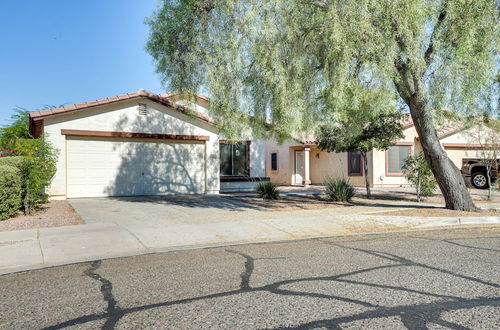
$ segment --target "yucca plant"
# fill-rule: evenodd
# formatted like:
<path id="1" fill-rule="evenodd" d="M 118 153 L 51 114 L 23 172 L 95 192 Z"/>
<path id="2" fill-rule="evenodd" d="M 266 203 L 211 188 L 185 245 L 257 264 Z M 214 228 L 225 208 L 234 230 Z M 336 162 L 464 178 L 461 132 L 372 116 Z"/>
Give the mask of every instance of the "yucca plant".
<path id="1" fill-rule="evenodd" d="M 325 181 L 326 190 L 326 194 L 330 200 L 334 201 L 347 202 L 351 201 L 355 194 L 355 190 L 353 186 L 349 182 L 349 181 L 344 178 L 330 178 Z"/>
<path id="2" fill-rule="evenodd" d="M 264 182 L 261 182 L 257 184 L 255 191 L 258 197 L 260 197 L 264 199 L 268 199 L 273 200 L 278 199 L 280 194 L 280 190 L 278 189 L 278 185 L 268 181 Z"/>

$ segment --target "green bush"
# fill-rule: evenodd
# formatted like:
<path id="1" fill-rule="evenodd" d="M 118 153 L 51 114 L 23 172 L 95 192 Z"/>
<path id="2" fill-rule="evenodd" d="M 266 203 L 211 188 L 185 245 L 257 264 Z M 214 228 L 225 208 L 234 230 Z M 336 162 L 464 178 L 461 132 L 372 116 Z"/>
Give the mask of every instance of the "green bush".
<path id="1" fill-rule="evenodd" d="M 260 197 L 264 199 L 268 199 L 273 200 L 278 199 L 280 194 L 280 190 L 278 189 L 278 185 L 268 181 L 264 182 L 261 182 L 257 184 L 255 191 L 258 197 Z"/>
<path id="2" fill-rule="evenodd" d="M 355 194 L 355 190 L 353 186 L 349 182 L 349 181 L 344 178 L 330 178 L 325 181 L 326 190 L 326 194 L 332 201 L 349 202 L 351 201 Z"/>
<path id="3" fill-rule="evenodd" d="M 14 166 L 19 169 L 22 183 L 22 208 L 26 214 L 32 214 L 39 204 L 47 201 L 47 196 L 44 191 L 49 185 L 56 170 L 56 164 L 58 152 L 47 140 L 45 136 L 34 138 L 30 135 L 29 126 L 29 113 L 27 110 L 18 108 L 11 117 L 11 122 L 8 126 L 0 127 L 0 164 Z"/>
<path id="4" fill-rule="evenodd" d="M 57 152 L 43 137 L 36 139 L 19 139 L 16 144 L 16 154 L 21 155 L 14 157 L 4 157 L 0 158 L 0 165 L 4 165 L 13 166 L 19 169 L 20 176 L 22 183 L 22 208 L 25 214 L 32 214 L 36 209 L 39 204 L 47 202 L 48 197 L 44 190 L 49 186 L 56 170 Z"/>
<path id="5" fill-rule="evenodd" d="M 420 202 L 422 197 L 428 197 L 433 196 L 436 189 L 437 185 L 431 170 L 427 163 L 427 162 L 423 153 L 408 156 L 404 161 L 402 168 L 404 174 L 406 178 L 409 182 L 415 186 L 417 195 L 417 201 Z"/>
<path id="6" fill-rule="evenodd" d="M 1 157 L 0 160 L 0 165 L 4 166 L 8 166 L 15 167 L 19 169 L 21 168 L 23 160 L 23 157 L 19 156 L 15 156 L 11 157 Z"/>
<path id="7" fill-rule="evenodd" d="M 0 165 L 0 220 L 6 219 L 14 215 L 20 210 L 22 203 L 22 184 L 21 177 L 19 169 L 13 166 Z"/>

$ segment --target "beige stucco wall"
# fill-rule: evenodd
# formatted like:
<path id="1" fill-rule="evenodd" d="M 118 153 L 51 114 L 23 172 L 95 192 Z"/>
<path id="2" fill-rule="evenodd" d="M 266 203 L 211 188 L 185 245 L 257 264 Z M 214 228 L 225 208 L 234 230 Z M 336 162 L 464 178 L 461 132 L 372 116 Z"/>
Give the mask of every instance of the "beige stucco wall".
<path id="1" fill-rule="evenodd" d="M 250 177 L 266 177 L 266 159 L 265 155 L 266 151 L 266 141 L 259 139 L 250 139 L 251 142 L 250 147 Z"/>
<path id="2" fill-rule="evenodd" d="M 378 150 L 373 150 L 373 185 L 376 186 L 388 185 L 391 186 L 408 185 L 409 184 L 406 179 L 402 176 L 387 175 L 386 170 L 386 151 Z M 414 127 L 406 128 L 403 132 L 404 138 L 398 141 L 404 143 L 412 143 L 411 148 L 413 153 L 414 152 L 421 149 L 420 145 L 416 139 L 418 135 Z"/>
<path id="3" fill-rule="evenodd" d="M 286 141 L 280 145 L 276 141 L 272 140 L 267 140 L 265 148 L 265 170 L 266 176 L 270 177 L 271 182 L 283 185 L 291 185 L 294 168 L 294 152 L 290 148 L 294 146 L 298 146 L 300 144 L 295 141 Z M 271 171 L 271 153 L 277 153 L 278 165 L 278 171 Z"/>
<path id="4" fill-rule="evenodd" d="M 272 182 L 283 185 L 293 185 L 295 181 L 295 159 L 294 150 L 301 150 L 302 146 L 298 141 L 286 141 L 280 145 L 272 140 L 266 141 L 266 173 Z M 313 146 L 309 153 L 310 179 L 312 184 L 323 184 L 328 177 L 343 177 L 348 178 L 353 185 L 360 186 L 365 186 L 365 181 L 364 176 L 353 176 L 349 177 L 347 171 L 347 153 L 329 153 L 321 151 Z M 271 153 L 277 153 L 278 163 L 278 171 L 271 171 Z M 369 168 L 372 164 L 372 156 L 369 152 L 368 157 Z M 372 174 L 368 180 L 373 181 Z"/>
<path id="5" fill-rule="evenodd" d="M 473 148 L 474 145 L 480 145 L 480 143 L 487 144 L 493 144 L 492 143 L 500 144 L 500 136 L 487 128 L 483 128 L 479 130 L 476 128 L 472 128 L 460 131 L 455 134 L 442 138 L 440 141 L 445 151 L 456 166 L 460 169 L 462 164 L 462 159 L 467 158 L 482 158 L 489 157 L 489 151 L 483 151 L 477 148 Z M 450 146 L 446 144 L 463 145 L 462 147 Z"/>
<path id="6" fill-rule="evenodd" d="M 311 163 L 311 178 L 312 184 L 322 184 L 329 178 L 337 178 L 341 177 L 349 179 L 350 183 L 356 186 L 365 186 L 364 172 L 362 176 L 348 176 L 348 153 L 330 153 L 322 151 L 314 147 L 311 152 L 310 165 Z M 373 160 L 372 154 L 370 151 L 367 155 L 368 159 L 368 168 L 371 168 Z M 369 181 L 372 185 L 373 178 L 372 173 L 369 173 Z"/>
<path id="7" fill-rule="evenodd" d="M 60 150 L 56 173 L 48 192 L 51 196 L 66 196 L 66 137 L 61 134 L 61 129 L 68 129 L 149 133 L 192 135 L 200 135 L 209 136 L 209 140 L 205 142 L 206 168 L 206 193 L 219 193 L 219 137 L 214 127 L 209 124 L 188 116 L 172 109 L 148 100 L 140 100 L 114 105 L 110 105 L 77 113 L 45 119 L 44 131 L 54 146 Z M 138 114 L 137 103 L 146 103 L 148 107 L 148 115 L 142 116 Z"/>
<path id="8" fill-rule="evenodd" d="M 294 155 L 293 148 L 301 149 L 301 144 L 296 141 L 288 141 L 280 145 L 271 140 L 266 143 L 266 172 L 273 182 L 278 184 L 289 185 L 294 182 Z M 323 152 L 315 148 L 311 148 L 310 155 L 310 176 L 312 184 L 322 184 L 327 177 L 348 177 L 347 170 L 347 153 L 329 153 Z M 456 166 L 460 169 L 463 158 L 484 157 L 481 151 L 468 145 L 479 143 L 477 129 L 469 129 L 460 131 L 445 137 L 440 140 L 442 146 Z M 379 150 L 375 150 L 368 154 L 369 168 L 369 181 L 372 186 L 404 186 L 409 184 L 403 176 L 387 175 L 386 170 L 386 151 Z M 422 152 L 422 147 L 419 141 L 414 125 L 403 130 L 404 138 L 398 141 L 398 143 L 411 144 L 412 153 L 417 153 Z M 352 184 L 356 186 L 365 186 L 364 176 L 350 176 L 349 178 Z M 278 171 L 271 171 L 271 153 L 278 152 Z M 466 146 L 460 148 L 456 147 L 446 147 L 447 143 L 458 144 L 463 144 Z"/>

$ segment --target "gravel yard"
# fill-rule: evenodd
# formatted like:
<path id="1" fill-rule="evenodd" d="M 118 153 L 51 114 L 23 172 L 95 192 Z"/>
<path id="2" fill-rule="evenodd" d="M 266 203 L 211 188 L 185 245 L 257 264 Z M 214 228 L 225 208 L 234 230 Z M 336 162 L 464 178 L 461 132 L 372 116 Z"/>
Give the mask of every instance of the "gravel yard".
<path id="1" fill-rule="evenodd" d="M 226 196 L 226 198 L 248 204 L 257 207 L 278 211 L 311 210 L 317 209 L 354 207 L 359 206 L 394 207 L 398 205 L 409 208 L 408 210 L 398 211 L 389 210 L 378 215 L 396 215 L 411 216 L 434 217 L 461 217 L 492 216 L 500 216 L 499 210 L 484 210 L 480 213 L 474 212 L 463 212 L 447 210 L 443 208 L 444 200 L 440 201 L 441 196 L 435 196 L 427 199 L 421 203 L 416 202 L 414 196 L 406 192 L 378 192 L 373 194 L 373 199 L 368 199 L 358 191 L 351 203 L 337 202 L 332 202 L 324 194 L 306 195 L 281 195 L 278 200 L 264 200 L 261 198 L 250 196 Z M 498 199 L 490 201 L 485 201 L 480 198 L 474 198 L 475 202 L 481 202 L 480 207 L 483 208 L 491 203 L 499 203 Z"/>
<path id="2" fill-rule="evenodd" d="M 84 222 L 67 201 L 55 200 L 41 206 L 39 210 L 35 214 L 30 216 L 22 215 L 12 218 L 6 220 L 0 221 L 0 231 L 7 231 L 28 229 L 74 225 L 83 224 Z"/>

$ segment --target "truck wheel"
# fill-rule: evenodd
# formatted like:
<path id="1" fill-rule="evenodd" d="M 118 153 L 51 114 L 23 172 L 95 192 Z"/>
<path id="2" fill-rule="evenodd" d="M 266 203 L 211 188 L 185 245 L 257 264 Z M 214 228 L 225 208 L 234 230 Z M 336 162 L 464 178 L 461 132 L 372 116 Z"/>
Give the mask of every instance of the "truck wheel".
<path id="1" fill-rule="evenodd" d="M 472 186 L 478 189 L 487 189 L 488 187 L 488 179 L 486 173 L 482 172 L 477 172 L 473 174 L 471 178 L 471 182 Z"/>

